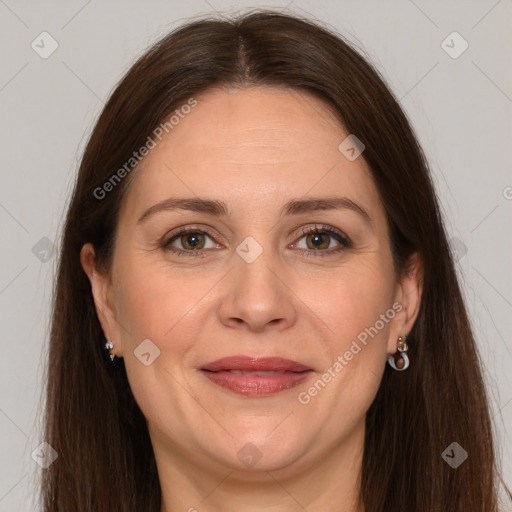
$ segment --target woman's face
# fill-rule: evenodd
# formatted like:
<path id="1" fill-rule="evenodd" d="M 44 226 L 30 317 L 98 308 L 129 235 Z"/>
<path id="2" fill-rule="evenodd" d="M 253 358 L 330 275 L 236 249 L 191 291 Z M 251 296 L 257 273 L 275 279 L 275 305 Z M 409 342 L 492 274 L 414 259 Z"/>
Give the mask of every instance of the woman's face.
<path id="1" fill-rule="evenodd" d="M 262 87 L 239 90 L 212 89 L 197 99 L 197 105 L 151 150 L 137 170 L 121 208 L 111 274 L 107 276 L 88 271 L 105 335 L 114 341 L 114 353 L 123 357 L 132 391 L 147 420 L 157 460 L 169 457 L 196 465 L 255 471 L 301 471 L 340 451 L 359 457 L 364 437 L 365 414 L 377 392 L 386 363 L 387 352 L 396 352 L 397 338 L 410 330 L 417 310 L 417 284 L 413 276 L 398 281 L 394 271 L 384 210 L 368 167 L 351 139 L 338 146 L 349 135 L 320 100 L 304 92 Z M 88 267 L 87 246 L 82 253 L 84 269 Z M 258 358 L 282 358 L 288 361 L 262 361 Z M 171 200 L 189 200 L 174 208 Z M 274 372 L 251 374 L 250 369 Z"/>

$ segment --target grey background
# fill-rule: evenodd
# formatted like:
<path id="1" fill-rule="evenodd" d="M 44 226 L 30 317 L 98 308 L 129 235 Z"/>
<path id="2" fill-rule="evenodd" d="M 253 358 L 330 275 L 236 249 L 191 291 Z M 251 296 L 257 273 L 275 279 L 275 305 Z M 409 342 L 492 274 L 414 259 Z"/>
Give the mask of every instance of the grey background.
<path id="1" fill-rule="evenodd" d="M 38 466 L 30 455 L 43 440 L 39 430 L 41 389 L 43 380 L 50 300 L 56 257 L 50 252 L 61 227 L 63 214 L 85 142 L 100 111 L 117 81 L 148 45 L 191 16 L 217 11 L 228 12 L 254 7 L 273 7 L 315 16 L 328 23 L 362 49 L 382 73 L 412 121 L 431 164 L 455 252 L 468 305 L 486 371 L 498 444 L 502 453 L 504 480 L 512 487 L 512 324 L 511 229 L 512 225 L 511 124 L 511 0 L 433 2 L 422 0 L 348 1 L 236 2 L 214 0 L 130 2 L 0 0 L 1 52 L 0 81 L 1 130 L 0 145 L 2 158 L 0 199 L 1 249 L 0 281 L 1 341 L 0 374 L 0 512 L 37 510 L 35 499 Z M 31 48 L 31 44 L 45 30 L 58 42 L 58 49 L 45 60 Z M 441 43 L 455 30 L 470 44 L 456 60 L 446 53 Z M 453 52 L 461 48 L 459 42 L 447 40 Z"/>

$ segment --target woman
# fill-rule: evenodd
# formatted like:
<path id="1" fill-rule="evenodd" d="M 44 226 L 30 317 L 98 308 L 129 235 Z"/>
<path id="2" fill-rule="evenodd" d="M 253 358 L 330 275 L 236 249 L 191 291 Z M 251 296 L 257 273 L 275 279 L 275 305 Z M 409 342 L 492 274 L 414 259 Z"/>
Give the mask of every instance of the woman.
<path id="1" fill-rule="evenodd" d="M 64 230 L 56 288 L 49 358 L 46 439 L 59 455 L 43 474 L 44 511 L 70 511 L 285 510 L 402 511 L 497 510 L 498 473 L 488 403 L 476 347 L 457 279 L 427 164 L 407 119 L 376 71 L 339 36 L 310 21 L 265 10 L 228 20 L 207 19 L 191 22 L 163 38 L 136 62 L 116 88 L 101 115 L 86 147 Z"/>

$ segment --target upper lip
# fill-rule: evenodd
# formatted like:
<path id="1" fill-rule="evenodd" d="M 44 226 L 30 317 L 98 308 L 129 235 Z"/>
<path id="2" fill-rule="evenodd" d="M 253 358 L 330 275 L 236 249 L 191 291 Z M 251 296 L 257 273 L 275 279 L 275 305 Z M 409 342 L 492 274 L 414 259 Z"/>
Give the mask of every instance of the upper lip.
<path id="1" fill-rule="evenodd" d="M 296 361 L 279 357 L 255 357 L 240 355 L 235 355 L 218 359 L 207 364 L 201 368 L 202 370 L 215 371 L 230 370 L 253 371 L 284 371 L 301 372 L 311 370 L 311 368 Z"/>

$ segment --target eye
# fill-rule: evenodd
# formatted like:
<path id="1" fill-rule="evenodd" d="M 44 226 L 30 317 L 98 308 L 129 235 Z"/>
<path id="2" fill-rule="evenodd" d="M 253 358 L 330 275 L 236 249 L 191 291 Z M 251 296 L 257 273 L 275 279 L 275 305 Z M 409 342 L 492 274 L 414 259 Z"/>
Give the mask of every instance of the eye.
<path id="1" fill-rule="evenodd" d="M 209 234 L 207 230 L 190 227 L 180 229 L 180 230 L 168 236 L 162 244 L 162 247 L 179 255 L 196 256 L 194 257 L 204 256 L 203 250 L 215 248 L 219 248 L 219 245 L 213 241 L 213 235 Z"/>
<path id="2" fill-rule="evenodd" d="M 322 256 L 340 252 L 352 246 L 350 239 L 340 231 L 335 228 L 328 226 L 323 226 L 319 227 L 316 225 L 312 227 L 302 229 L 303 236 L 293 245 L 307 256 L 314 255 Z M 303 238 L 305 243 L 305 247 L 300 245 Z"/>
<path id="3" fill-rule="evenodd" d="M 291 247 L 303 253 L 306 257 L 315 256 L 325 256 L 340 252 L 352 246 L 351 240 L 342 232 L 337 229 L 330 226 L 321 226 L 315 225 L 302 230 L 302 236 Z M 205 230 L 194 227 L 186 227 L 179 230 L 168 235 L 161 245 L 165 249 L 179 256 L 205 257 L 207 249 L 221 248 L 221 245 L 214 241 L 214 235 Z"/>

